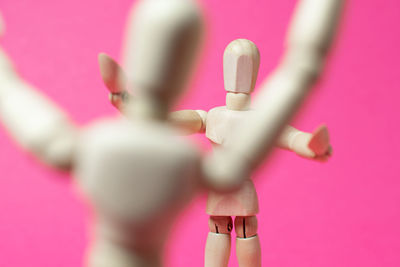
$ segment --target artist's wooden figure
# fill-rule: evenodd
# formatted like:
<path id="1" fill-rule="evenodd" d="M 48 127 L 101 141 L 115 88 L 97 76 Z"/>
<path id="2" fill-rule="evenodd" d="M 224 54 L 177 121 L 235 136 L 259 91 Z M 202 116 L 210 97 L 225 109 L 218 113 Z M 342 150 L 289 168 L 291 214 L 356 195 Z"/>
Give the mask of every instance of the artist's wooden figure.
<path id="1" fill-rule="evenodd" d="M 205 252 L 205 266 L 226 266 L 230 255 L 230 233 L 234 227 L 236 234 L 236 253 L 239 266 L 261 266 L 261 255 L 259 238 L 257 234 L 257 215 L 259 207 L 256 191 L 252 181 L 249 176 L 238 191 L 231 193 L 221 193 L 210 191 L 206 210 L 210 217 L 209 222 L 210 232 L 208 236 Z M 217 150 L 220 146 L 228 146 L 232 142 L 231 137 L 233 133 L 239 130 L 251 113 L 250 104 L 251 93 L 254 89 L 260 61 L 258 49 L 251 41 L 240 39 L 230 43 L 225 50 L 223 63 L 225 88 L 227 92 L 226 99 L 226 105 L 214 108 L 209 111 L 206 118 L 206 136 L 214 145 Z M 322 126 L 313 134 L 302 132 L 288 125 L 278 139 L 279 146 L 293 151 L 300 155 L 314 159 L 326 159 L 330 154 L 329 136 L 326 128 Z M 316 146 L 309 145 L 315 143 L 319 144 Z"/>
<path id="2" fill-rule="evenodd" d="M 205 132 L 206 136 L 212 143 L 215 150 L 229 151 L 230 146 L 235 147 L 237 132 L 247 125 L 252 128 L 251 120 L 261 124 L 263 120 L 258 117 L 256 121 L 251 114 L 255 112 L 250 108 L 251 96 L 256 82 L 260 60 L 259 50 L 250 40 L 239 39 L 230 43 L 226 48 L 223 59 L 224 82 L 227 93 L 226 98 L 226 105 L 212 109 L 208 112 L 201 110 L 186 110 L 169 113 L 169 121 L 174 125 L 183 129 L 186 133 Z M 210 191 L 207 206 L 207 212 L 210 216 L 209 222 L 210 232 L 208 236 L 205 251 L 205 267 L 227 266 L 229 259 L 231 244 L 231 231 L 235 228 L 236 236 L 236 254 L 240 266 L 261 266 L 261 255 L 259 239 L 257 232 L 258 199 L 253 183 L 249 175 L 239 190 L 232 193 L 221 193 Z M 258 102 L 267 105 L 274 101 L 265 97 L 274 97 L 275 93 L 278 101 L 272 105 L 277 109 L 281 109 L 277 103 L 281 103 L 282 93 L 278 91 L 280 86 L 285 87 L 286 79 L 297 79 L 298 84 L 293 87 L 307 87 L 309 83 L 314 81 L 320 70 L 319 57 L 323 56 L 329 42 L 324 41 L 329 30 L 334 24 L 335 15 L 340 5 L 339 0 L 319 5 L 320 11 L 327 16 L 320 32 L 314 32 L 317 36 L 302 36 L 298 31 L 310 26 L 305 21 L 305 14 L 311 11 L 310 1 L 304 1 L 299 6 L 289 36 L 289 41 L 294 43 L 285 55 L 283 61 L 272 77 L 267 80 L 264 91 L 268 88 L 273 92 L 263 93 Z M 294 152 L 303 157 L 321 161 L 327 160 L 331 154 L 328 130 L 323 124 L 312 133 L 302 132 L 290 126 L 285 126 L 276 141 L 277 146 Z M 111 92 L 110 99 L 113 105 L 120 108 L 123 104 L 123 99 L 134 98 L 125 91 L 123 84 L 116 90 L 109 84 L 107 75 L 103 75 L 103 79 Z M 100 62 L 100 68 L 107 69 L 107 64 L 120 73 L 124 73 L 122 69 L 110 58 L 103 54 L 103 62 Z M 243 139 L 241 146 L 245 145 L 248 139 Z M 309 46 L 302 47 L 303 43 Z M 243 161 L 248 160 L 244 156 Z M 248 162 L 243 165 L 247 166 Z"/>
<path id="3" fill-rule="evenodd" d="M 136 95 L 135 101 L 125 105 L 125 116 L 117 118 L 103 118 L 83 128 L 79 127 L 57 106 L 20 77 L 5 54 L 0 49 L 0 117 L 3 124 L 14 138 L 21 146 L 52 167 L 72 172 L 83 192 L 93 207 L 96 217 L 94 239 L 88 253 L 87 265 L 91 267 L 141 267 L 160 266 L 164 241 L 171 225 L 179 210 L 182 209 L 198 188 L 202 178 L 201 155 L 193 145 L 177 136 L 173 128 L 165 122 L 168 112 L 175 99 L 183 90 L 194 60 L 202 33 L 202 17 L 196 4 L 187 0 L 146 0 L 137 2 L 129 16 L 124 56 L 126 68 L 135 70 L 127 75 L 127 85 Z"/>
<path id="4" fill-rule="evenodd" d="M 208 112 L 198 110 L 169 113 L 175 101 L 183 91 L 191 70 L 202 33 L 202 17 L 196 4 L 190 0 L 138 0 L 129 17 L 123 58 L 125 74 L 115 61 L 102 53 L 99 58 L 101 73 L 105 83 L 112 93 L 111 100 L 125 115 L 117 118 L 102 118 L 84 127 L 80 127 L 73 123 L 66 113 L 18 75 L 7 55 L 0 48 L 0 120 L 17 143 L 50 166 L 71 172 L 95 211 L 95 237 L 88 252 L 88 267 L 147 267 L 160 266 L 163 248 L 168 231 L 177 214 L 194 194 L 201 184 L 207 185 L 211 192 L 207 209 L 210 216 L 210 232 L 206 248 L 206 266 L 227 266 L 230 234 L 233 226 L 230 216 L 236 216 L 235 223 L 238 257 L 241 266 L 260 266 L 260 249 L 257 234 L 256 214 L 258 207 L 254 186 L 249 179 L 252 172 L 265 157 L 279 135 L 278 144 L 305 157 L 316 158 L 329 156 L 329 140 L 326 128 L 322 127 L 310 135 L 285 126 L 321 73 L 324 59 L 335 30 L 342 0 L 301 0 L 288 35 L 287 50 L 280 65 L 264 84 L 253 111 L 249 110 L 250 98 L 257 74 L 259 56 L 255 45 L 245 40 L 237 40 L 228 47 L 224 56 L 225 88 L 228 92 L 226 106 L 216 108 Z M 206 135 L 216 145 L 213 155 L 204 156 L 189 142 L 179 137 L 174 126 L 179 126 L 189 132 L 206 131 Z M 228 194 L 216 193 L 234 189 L 240 189 Z"/>

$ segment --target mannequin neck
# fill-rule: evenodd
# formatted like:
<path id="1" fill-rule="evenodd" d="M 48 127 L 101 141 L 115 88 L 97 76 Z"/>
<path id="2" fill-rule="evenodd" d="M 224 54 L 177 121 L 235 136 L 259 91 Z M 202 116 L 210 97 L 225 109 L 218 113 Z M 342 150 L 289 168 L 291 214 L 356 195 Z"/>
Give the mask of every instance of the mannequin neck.
<path id="1" fill-rule="evenodd" d="M 239 110 L 237 111 L 243 110 L 241 111 L 247 110 L 250 108 L 251 98 L 250 94 L 228 92 L 226 96 L 226 105 L 227 109 L 232 110 Z"/>
<path id="2" fill-rule="evenodd" d="M 128 116 L 138 120 L 151 121 L 166 121 L 168 113 L 168 108 L 167 104 L 154 98 L 146 97 L 141 97 L 129 102 L 126 106 L 125 112 Z"/>

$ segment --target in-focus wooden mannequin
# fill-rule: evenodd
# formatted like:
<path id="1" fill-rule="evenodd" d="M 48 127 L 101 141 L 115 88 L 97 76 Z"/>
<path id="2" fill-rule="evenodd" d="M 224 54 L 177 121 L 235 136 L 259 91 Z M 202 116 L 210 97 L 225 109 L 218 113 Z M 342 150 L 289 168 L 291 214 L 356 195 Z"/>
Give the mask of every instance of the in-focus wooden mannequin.
<path id="1" fill-rule="evenodd" d="M 260 59 L 258 49 L 250 40 L 239 39 L 230 43 L 225 50 L 223 63 L 225 88 L 227 92 L 225 106 L 213 108 L 209 112 L 198 110 L 187 110 L 174 112 L 169 115 L 169 119 L 172 124 L 189 132 L 200 132 L 204 130 L 207 137 L 213 144 L 214 150 L 222 150 L 231 143 L 232 133 L 237 132 L 254 111 L 250 110 L 251 94 L 254 89 L 258 71 Z M 231 239 L 230 234 L 234 225 L 237 237 L 236 242 L 236 254 L 240 266 L 261 266 L 261 255 L 259 238 L 257 234 L 257 220 L 255 216 L 258 212 L 258 201 L 256 192 L 253 182 L 248 177 L 239 190 L 232 193 L 221 193 L 210 191 L 207 206 L 207 212 L 210 216 L 209 223 L 210 232 L 208 236 L 205 251 L 205 266 L 224 266 L 228 264 L 231 246 Z M 314 159 L 326 160 L 330 155 L 329 135 L 325 126 L 321 126 L 313 134 L 302 132 L 288 125 L 280 136 L 277 142 L 278 146 L 293 151 L 302 156 Z M 111 102 L 119 108 L 123 102 L 118 91 L 112 94 Z M 110 65 L 118 65 L 105 55 L 101 55 L 100 66 L 107 60 Z M 112 93 L 112 88 L 105 78 L 105 83 Z M 233 223 L 231 216 L 236 216 Z M 123 73 L 122 69 L 118 67 L 119 72 Z"/>
<path id="2" fill-rule="evenodd" d="M 205 266 L 227 266 L 230 253 L 230 234 L 232 228 L 233 215 L 236 235 L 236 253 L 239 266 L 261 266 L 261 257 L 260 242 L 257 233 L 257 220 L 256 216 L 259 208 L 257 196 L 253 182 L 248 178 L 238 190 L 231 193 L 221 193 L 210 191 L 207 204 L 207 212 L 210 216 L 209 223 L 210 229 L 205 250 Z M 250 41 L 243 39 L 239 39 L 230 43 L 224 51 L 224 79 L 226 94 L 226 106 L 217 107 L 210 110 L 207 115 L 206 124 L 206 136 L 213 143 L 216 150 L 222 149 L 220 146 L 229 148 L 233 134 L 243 126 L 245 121 L 249 119 L 254 111 L 250 110 L 250 95 L 254 89 L 258 71 L 260 59 L 257 47 Z M 302 132 L 292 127 L 288 126 L 278 139 L 278 145 L 308 158 L 327 158 L 330 154 L 329 136 L 325 126 L 323 131 L 326 137 L 317 149 L 312 150 L 309 146 L 313 139 L 322 139 L 317 135 Z"/>

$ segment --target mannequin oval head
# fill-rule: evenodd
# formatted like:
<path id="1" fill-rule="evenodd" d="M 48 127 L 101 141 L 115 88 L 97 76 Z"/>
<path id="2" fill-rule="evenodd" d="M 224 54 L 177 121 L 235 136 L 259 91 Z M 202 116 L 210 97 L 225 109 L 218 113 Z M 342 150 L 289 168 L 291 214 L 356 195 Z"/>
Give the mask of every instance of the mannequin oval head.
<path id="1" fill-rule="evenodd" d="M 224 82 L 225 90 L 229 92 L 250 94 L 254 89 L 258 73 L 260 59 L 260 55 L 258 49 L 254 43 L 246 39 L 237 39 L 228 44 L 224 52 L 223 61 Z"/>
<path id="2" fill-rule="evenodd" d="M 169 107 L 180 94 L 185 86 L 193 66 L 202 36 L 203 25 L 201 13 L 197 5 L 192 0 L 139 0 L 137 4 L 132 8 L 128 23 L 123 59 L 127 74 L 129 87 L 133 92 L 137 100 L 146 99 L 161 106 Z"/>

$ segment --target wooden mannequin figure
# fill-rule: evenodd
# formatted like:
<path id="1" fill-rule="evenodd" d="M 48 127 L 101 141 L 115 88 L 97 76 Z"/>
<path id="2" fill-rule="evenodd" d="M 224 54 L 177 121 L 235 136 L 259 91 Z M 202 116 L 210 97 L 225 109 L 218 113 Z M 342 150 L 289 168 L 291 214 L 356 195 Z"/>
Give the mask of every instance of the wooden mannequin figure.
<path id="1" fill-rule="evenodd" d="M 129 21 L 124 59 L 128 70 L 135 69 L 135 73 L 129 73 L 127 83 L 137 96 L 134 103 L 128 103 L 125 107 L 125 117 L 115 118 L 103 118 L 83 128 L 76 127 L 62 110 L 21 78 L 6 55 L 0 49 L 0 118 L 4 126 L 21 146 L 52 167 L 72 172 L 77 179 L 77 183 L 93 207 L 96 215 L 95 229 L 95 237 L 89 250 L 87 265 L 91 267 L 153 267 L 162 265 L 161 260 L 164 241 L 171 225 L 179 210 L 183 208 L 199 186 L 202 175 L 200 154 L 193 145 L 178 137 L 173 129 L 165 121 L 168 110 L 183 89 L 198 49 L 202 33 L 202 17 L 196 4 L 189 0 L 148 0 L 136 2 Z"/>
<path id="2" fill-rule="evenodd" d="M 186 110 L 174 112 L 169 115 L 169 121 L 189 133 L 205 131 L 207 137 L 214 145 L 215 151 L 229 151 L 242 156 L 242 166 L 256 165 L 258 160 L 256 154 L 263 153 L 261 148 L 266 146 L 261 136 L 251 138 L 251 132 L 267 132 L 272 136 L 279 132 L 278 127 L 256 131 L 262 125 L 263 117 L 273 116 L 263 112 L 253 116 L 250 108 L 250 95 L 254 88 L 259 66 L 259 52 L 255 45 L 248 40 L 238 39 L 229 44 L 224 53 L 224 78 L 226 95 L 226 106 L 214 108 L 208 112 L 200 110 Z M 283 61 L 272 77 L 268 79 L 258 100 L 258 106 L 264 104 L 276 115 L 276 111 L 282 110 L 281 116 L 286 118 L 287 106 L 296 106 L 296 102 L 285 101 L 285 97 L 289 99 L 301 98 L 305 93 L 302 88 L 308 88 L 319 74 L 323 57 L 329 45 L 330 37 L 342 2 L 333 0 L 322 3 L 305 0 L 299 4 L 288 38 L 292 43 L 285 55 Z M 205 267 L 227 266 L 230 253 L 230 234 L 233 228 L 232 216 L 236 216 L 234 224 L 237 237 L 236 250 L 239 266 L 261 266 L 261 255 L 257 227 L 258 200 L 253 184 L 248 175 L 241 188 L 233 193 L 224 193 L 210 192 L 207 205 L 207 212 L 210 216 L 209 224 L 210 228 L 205 251 Z M 331 153 L 327 128 L 323 126 L 318 127 L 312 134 L 299 131 L 291 126 L 286 126 L 281 133 L 276 144 L 280 147 L 290 150 L 304 157 L 319 160 L 327 160 Z M 116 62 L 102 54 L 100 65 L 105 83 L 111 92 L 110 101 L 120 109 L 125 99 L 133 98 L 120 83 L 116 91 L 112 85 L 109 73 L 123 73 Z M 236 165 L 241 166 L 238 161 L 224 160 L 229 166 L 222 171 L 222 176 L 235 175 Z M 248 136 L 239 143 L 237 137 L 242 132 L 246 132 L 247 125 L 251 130 L 247 130 Z M 306 16 L 318 12 L 317 5 L 321 13 L 317 17 L 318 23 Z M 279 89 L 298 90 L 292 92 L 293 96 L 287 96 Z M 308 31 L 299 31 L 317 26 L 311 31 L 315 36 Z M 287 79 L 293 79 L 293 83 L 285 84 Z M 229 158 L 226 152 L 224 158 Z M 246 142 L 249 146 L 246 150 Z M 114 70 L 113 72 L 103 70 Z"/>
<path id="3" fill-rule="evenodd" d="M 0 48 L 0 120 L 16 142 L 48 165 L 73 173 L 79 185 L 93 207 L 96 216 L 95 235 L 88 257 L 88 267 L 160 267 L 164 242 L 172 222 L 201 184 L 206 184 L 212 190 L 231 190 L 239 187 L 239 196 L 244 188 L 251 188 L 250 174 L 265 157 L 278 136 L 320 74 L 340 13 L 341 0 L 302 0 L 292 23 L 287 51 L 281 64 L 265 84 L 258 99 L 263 105 L 257 105 L 253 115 L 247 110 L 247 96 L 253 89 L 258 65 L 254 47 L 247 41 L 237 41 L 244 48 L 226 54 L 228 59 L 240 68 L 227 68 L 228 89 L 227 107 L 211 110 L 209 115 L 203 111 L 183 111 L 168 115 L 175 100 L 183 90 L 195 57 L 202 31 L 202 17 L 196 4 L 190 0 L 138 0 L 129 18 L 124 55 L 125 77 L 117 64 L 104 54 L 99 57 L 102 75 L 106 84 L 113 94 L 111 100 L 121 108 L 125 116 L 117 118 L 103 118 L 83 128 L 74 124 L 66 113 L 18 75 L 6 54 Z M 254 189 L 244 201 L 252 200 L 236 223 L 236 231 L 243 241 L 238 243 L 239 262 L 247 261 L 254 266 L 259 265 L 259 245 L 257 240 L 255 214 L 257 209 Z M 281 137 L 282 145 L 308 157 L 325 156 L 330 146 L 326 129 L 322 128 L 311 136 L 288 127 Z M 192 144 L 180 138 L 167 120 L 193 132 L 207 130 L 207 136 L 219 146 L 212 155 L 203 157 Z M 208 249 L 221 243 L 228 246 L 226 233 L 231 227 L 225 217 L 239 213 L 223 213 L 224 219 L 211 217 L 212 240 L 207 243 Z M 212 253 L 206 260 L 207 266 L 223 266 L 227 260 L 226 249 Z M 208 207 L 209 213 L 220 212 L 224 206 L 218 201 L 210 201 Z M 221 116 L 222 129 L 212 121 Z M 226 130 L 231 126 L 240 125 L 232 134 Z M 235 198 L 239 205 L 225 205 L 237 208 L 243 204 Z M 135 98 L 129 97 L 128 89 L 134 94 Z"/>
<path id="4" fill-rule="evenodd" d="M 188 132 L 201 132 L 205 130 L 206 137 L 212 142 L 215 151 L 229 145 L 231 137 L 253 112 L 250 108 L 250 100 L 256 81 L 260 61 L 259 52 L 255 44 L 248 40 L 238 39 L 231 42 L 225 50 L 223 59 L 225 88 L 227 92 L 226 99 L 226 106 L 217 107 L 212 109 L 208 112 L 200 110 L 184 110 L 170 113 L 169 120 L 176 126 Z M 240 266 L 261 266 L 261 254 L 259 240 L 257 233 L 257 221 L 256 216 L 259 206 L 256 192 L 253 182 L 247 178 L 240 189 L 232 193 L 221 193 L 210 191 L 207 206 L 207 212 L 210 216 L 209 223 L 210 232 L 208 236 L 205 252 L 205 267 L 212 267 L 227 266 L 229 259 L 231 243 L 230 234 L 233 228 L 233 222 L 231 216 L 236 216 L 234 224 L 237 237 L 236 242 L 236 254 Z M 320 126 L 312 134 L 300 131 L 288 125 L 277 140 L 277 145 L 282 148 L 290 150 L 304 157 L 323 161 L 327 160 L 331 153 L 328 130 L 325 126 Z M 111 75 L 104 74 L 119 73 L 123 75 L 122 69 L 112 59 L 102 54 L 100 63 L 105 83 L 112 93 L 111 101 L 115 106 L 120 107 L 122 103 L 129 95 L 121 95 L 124 90 L 112 89 L 118 87 L 123 89 L 123 85 L 113 86 Z M 109 66 L 107 72 L 105 66 Z"/>
<path id="5" fill-rule="evenodd" d="M 259 207 L 256 191 L 252 181 L 248 178 L 243 184 L 240 189 L 232 193 L 220 193 L 211 191 L 208 197 L 207 212 L 210 216 L 209 223 L 210 232 L 208 236 L 205 252 L 205 266 L 227 266 L 230 253 L 230 233 L 233 228 L 233 222 L 231 216 L 236 216 L 234 220 L 234 226 L 236 233 L 236 253 L 239 265 L 253 267 L 261 266 L 261 255 L 259 239 L 257 232 L 257 222 L 256 215 Z M 206 122 L 206 136 L 213 144 L 216 150 L 228 145 L 232 142 L 231 137 L 243 124 L 253 111 L 250 108 L 250 97 L 255 85 L 260 61 L 258 49 L 250 40 L 239 39 L 230 43 L 225 50 L 223 63 L 225 88 L 227 92 L 226 99 L 226 106 L 217 107 L 210 110 L 207 115 Z M 322 126 L 312 134 L 302 132 L 288 125 L 278 139 L 278 145 L 305 157 L 319 159 L 327 159 L 331 153 L 327 128 Z M 309 146 L 316 143 L 316 146 Z"/>

